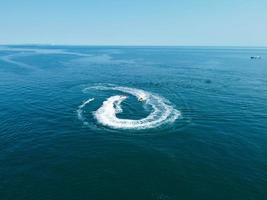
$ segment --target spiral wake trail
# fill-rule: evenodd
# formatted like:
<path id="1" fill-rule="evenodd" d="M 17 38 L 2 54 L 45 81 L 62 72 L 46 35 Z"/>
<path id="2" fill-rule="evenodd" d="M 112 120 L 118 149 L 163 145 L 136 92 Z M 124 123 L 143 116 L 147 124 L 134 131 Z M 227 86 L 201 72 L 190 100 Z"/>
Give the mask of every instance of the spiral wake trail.
<path id="1" fill-rule="evenodd" d="M 162 97 L 156 94 L 151 93 L 143 90 L 134 88 L 117 86 L 92 86 L 94 87 L 89 87 L 82 90 L 85 92 L 92 89 L 97 90 L 109 90 L 122 92 L 126 94 L 131 95 L 135 97 L 145 105 L 149 105 L 152 109 L 148 116 L 138 120 L 132 119 L 126 119 L 118 118 L 116 114 L 123 112 L 123 110 L 121 107 L 121 103 L 128 98 L 128 96 L 122 95 L 116 95 L 108 97 L 102 104 L 93 114 L 98 123 L 111 128 L 118 129 L 146 129 L 158 127 L 166 123 L 171 123 L 175 121 L 181 115 L 180 111 L 176 110 L 170 103 L 169 101 Z M 78 117 L 80 120 L 84 121 L 85 119 L 83 115 L 83 108 L 93 99 L 89 99 L 79 106 L 78 111 L 77 109 Z"/>

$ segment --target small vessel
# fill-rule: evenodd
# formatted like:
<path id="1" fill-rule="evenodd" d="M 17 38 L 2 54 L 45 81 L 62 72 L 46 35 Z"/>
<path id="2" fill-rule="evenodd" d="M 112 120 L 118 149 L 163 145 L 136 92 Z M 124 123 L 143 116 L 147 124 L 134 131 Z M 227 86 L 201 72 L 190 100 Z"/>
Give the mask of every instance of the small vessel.
<path id="1" fill-rule="evenodd" d="M 140 97 L 139 96 L 138 101 L 143 102 L 146 100 L 142 97 Z"/>
<path id="2" fill-rule="evenodd" d="M 261 59 L 261 56 L 252 56 L 249 58 L 254 59 Z"/>

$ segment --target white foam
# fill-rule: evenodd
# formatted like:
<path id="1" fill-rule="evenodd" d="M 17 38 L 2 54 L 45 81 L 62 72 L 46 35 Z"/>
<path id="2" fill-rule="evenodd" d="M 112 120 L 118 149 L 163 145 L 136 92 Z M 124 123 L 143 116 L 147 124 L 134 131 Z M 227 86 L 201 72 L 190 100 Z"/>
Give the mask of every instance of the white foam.
<path id="1" fill-rule="evenodd" d="M 110 86 L 96 86 L 94 87 L 90 87 L 85 89 L 84 91 L 92 89 L 105 90 L 113 90 L 122 92 L 127 93 L 134 96 L 138 99 L 142 98 L 143 103 L 152 107 L 152 112 L 146 117 L 142 119 L 137 120 L 129 119 L 121 119 L 116 116 L 117 113 L 123 112 L 123 111 L 120 105 L 128 97 L 120 95 L 111 96 L 105 100 L 100 108 L 93 113 L 96 119 L 100 124 L 114 128 L 121 129 L 141 129 L 154 128 L 166 123 L 175 121 L 181 114 L 178 110 L 174 109 L 166 99 L 157 95 L 144 91 L 144 90 L 126 87 Z"/>
<path id="2" fill-rule="evenodd" d="M 84 122 L 84 124 L 87 124 L 87 122 L 85 122 L 85 117 L 84 119 L 83 112 L 84 112 L 83 109 L 87 104 L 94 100 L 94 98 L 91 98 L 85 101 L 78 107 L 77 112 L 78 119 Z"/>

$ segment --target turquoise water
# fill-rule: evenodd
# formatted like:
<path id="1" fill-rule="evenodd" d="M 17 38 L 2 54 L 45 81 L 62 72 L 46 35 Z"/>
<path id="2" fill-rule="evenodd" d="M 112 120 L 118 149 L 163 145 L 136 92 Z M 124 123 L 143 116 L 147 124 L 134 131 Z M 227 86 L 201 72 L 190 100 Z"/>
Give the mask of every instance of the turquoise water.
<path id="1" fill-rule="evenodd" d="M 267 48 L 175 47 L 111 47 L 45 46 L 0 46 L 0 199 L 9 199 L 161 199 L 267 199 Z M 263 58 L 252 60 L 249 57 L 258 55 Z"/>

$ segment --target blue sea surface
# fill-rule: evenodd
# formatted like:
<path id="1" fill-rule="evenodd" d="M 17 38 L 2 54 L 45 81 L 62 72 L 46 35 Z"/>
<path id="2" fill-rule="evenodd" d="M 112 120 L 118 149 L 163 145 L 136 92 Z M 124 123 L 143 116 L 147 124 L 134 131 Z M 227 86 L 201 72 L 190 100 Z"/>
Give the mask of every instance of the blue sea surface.
<path id="1" fill-rule="evenodd" d="M 108 199 L 138 200 L 216 199 L 241 199 L 260 200 L 267 199 L 267 48 L 211 47 L 134 47 L 104 46 L 44 46 L 19 45 L 15 46 L 0 46 L 0 199 L 6 200 L 33 199 Z M 251 59 L 250 56 L 261 56 L 261 59 Z"/>

